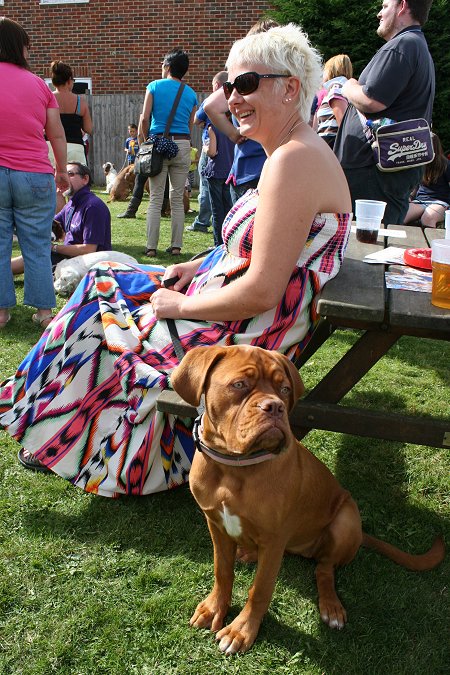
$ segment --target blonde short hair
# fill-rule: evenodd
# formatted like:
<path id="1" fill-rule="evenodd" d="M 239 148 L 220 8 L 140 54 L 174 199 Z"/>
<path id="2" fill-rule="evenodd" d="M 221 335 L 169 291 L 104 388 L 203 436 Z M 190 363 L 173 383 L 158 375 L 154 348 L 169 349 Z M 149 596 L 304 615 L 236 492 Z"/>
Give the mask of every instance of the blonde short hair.
<path id="1" fill-rule="evenodd" d="M 298 104 L 298 109 L 301 119 L 309 121 L 312 101 L 322 82 L 322 61 L 319 52 L 311 46 L 307 36 L 302 30 L 300 26 L 291 23 L 284 26 L 273 27 L 269 31 L 249 35 L 234 43 L 229 54 L 226 65 L 228 72 L 233 64 L 240 63 L 255 66 L 260 65 L 269 69 L 272 73 L 289 75 L 299 77 L 301 86 Z M 280 80 L 279 87 L 283 86 Z"/>

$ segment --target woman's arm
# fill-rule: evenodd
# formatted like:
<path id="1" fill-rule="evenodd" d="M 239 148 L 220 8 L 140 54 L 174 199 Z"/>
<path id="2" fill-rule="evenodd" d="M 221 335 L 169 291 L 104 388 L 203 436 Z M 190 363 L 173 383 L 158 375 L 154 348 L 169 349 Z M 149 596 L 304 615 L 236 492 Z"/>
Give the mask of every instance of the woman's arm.
<path id="1" fill-rule="evenodd" d="M 93 125 L 91 116 L 89 108 L 87 102 L 83 96 L 81 99 L 81 110 L 80 110 L 82 118 L 82 129 L 84 133 L 91 135 L 93 132 Z"/>
<path id="2" fill-rule="evenodd" d="M 332 98 L 329 103 L 332 110 L 335 118 L 339 127 L 340 127 L 342 120 L 348 106 L 348 102 L 341 98 Z"/>
<path id="3" fill-rule="evenodd" d="M 45 133 L 47 138 L 51 144 L 55 159 L 55 180 L 57 187 L 60 191 L 66 190 L 69 186 L 69 180 L 66 172 L 67 168 L 67 144 L 64 129 L 62 125 L 58 108 L 48 108 L 46 118 Z"/>
<path id="4" fill-rule="evenodd" d="M 195 105 L 191 112 L 188 124 L 189 128 L 189 132 L 192 137 L 194 122 L 195 124 L 195 114 L 198 108 Z"/>
<path id="5" fill-rule="evenodd" d="M 138 127 L 138 140 L 142 143 L 148 138 L 149 134 L 150 120 L 152 112 L 153 104 L 153 95 L 147 90 L 145 95 L 142 113 L 141 114 Z"/>
<path id="6" fill-rule="evenodd" d="M 217 129 L 227 135 L 233 142 L 238 143 L 245 140 L 231 121 L 228 114 L 229 113 L 228 106 L 223 89 L 218 89 L 204 101 L 204 111 Z"/>

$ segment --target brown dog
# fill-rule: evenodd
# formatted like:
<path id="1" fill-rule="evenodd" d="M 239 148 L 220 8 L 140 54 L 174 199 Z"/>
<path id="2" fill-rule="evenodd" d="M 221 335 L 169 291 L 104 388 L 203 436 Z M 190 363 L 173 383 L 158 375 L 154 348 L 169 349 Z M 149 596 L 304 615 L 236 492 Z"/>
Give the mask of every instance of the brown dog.
<path id="1" fill-rule="evenodd" d="M 191 625 L 216 631 L 221 651 L 231 654 L 248 651 L 256 637 L 263 617 L 269 606 L 284 551 L 317 560 L 316 574 L 321 618 L 332 628 L 342 628 L 346 621 L 346 613 L 335 591 L 334 568 L 350 562 L 362 544 L 377 550 L 398 563 L 413 570 L 425 570 L 435 566 L 444 558 L 444 544 L 439 538 L 425 555 L 413 556 L 363 533 L 357 504 L 323 464 L 293 437 L 287 415 L 304 389 L 298 371 L 289 360 L 280 354 L 249 346 L 201 347 L 189 351 L 171 378 L 174 390 L 195 407 L 205 393 L 205 410 L 197 434 L 197 447 L 190 475 L 190 487 L 195 498 L 205 514 L 214 546 L 214 588 L 206 599 L 198 605 L 190 621 Z M 228 626 L 222 627 L 231 601 L 234 562 L 238 548 L 246 552 L 244 558 L 258 560 L 256 575 L 243 610 Z"/>
<path id="2" fill-rule="evenodd" d="M 107 202 L 118 201 L 126 201 L 133 190 L 135 179 L 134 166 L 131 164 L 122 169 L 117 175 L 110 191 L 110 197 Z M 145 188 L 149 193 L 149 185 L 147 180 Z"/>
<path id="3" fill-rule="evenodd" d="M 126 201 L 132 192 L 134 187 L 135 178 L 134 167 L 133 165 L 128 165 L 119 172 L 116 177 L 110 191 L 110 196 L 107 202 L 120 201 Z M 170 217 L 171 213 L 169 200 L 165 198 L 161 212 L 161 216 Z M 183 196 L 183 203 L 185 215 L 189 211 L 190 207 L 189 193 L 185 189 Z M 149 181 L 147 179 L 145 186 L 146 191 L 150 193 Z"/>

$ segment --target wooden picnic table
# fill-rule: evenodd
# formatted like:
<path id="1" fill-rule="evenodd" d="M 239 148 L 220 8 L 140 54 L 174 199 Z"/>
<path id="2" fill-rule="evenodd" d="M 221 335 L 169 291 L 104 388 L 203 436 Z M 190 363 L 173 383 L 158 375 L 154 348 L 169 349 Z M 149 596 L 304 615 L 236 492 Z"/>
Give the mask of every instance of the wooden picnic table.
<path id="1" fill-rule="evenodd" d="M 300 439 L 314 428 L 369 437 L 441 447 L 450 447 L 450 421 L 388 412 L 343 406 L 338 404 L 374 365 L 404 334 L 418 338 L 418 349 L 426 349 L 425 339 L 450 340 L 450 311 L 431 306 L 431 293 L 386 288 L 385 279 L 386 264 L 365 264 L 363 257 L 386 246 L 406 248 L 427 248 L 433 238 L 444 238 L 444 231 L 410 226 L 392 225 L 386 229 L 406 231 L 406 238 L 379 237 L 376 244 L 363 244 L 357 241 L 354 232 L 350 236 L 349 243 L 339 275 L 325 285 L 318 303 L 318 310 L 321 320 L 297 365 L 303 366 L 326 341 L 336 328 L 355 329 L 358 333 L 358 339 L 314 388 L 297 403 L 289 418 L 296 437 Z M 159 410 L 187 417 L 196 415 L 196 410 L 172 391 L 166 390 L 160 396 L 157 406 Z"/>
<path id="2" fill-rule="evenodd" d="M 406 231 L 406 238 L 379 237 L 377 244 L 372 245 L 359 243 L 352 232 L 341 270 L 338 275 L 325 286 L 318 302 L 318 311 L 322 320 L 301 358 L 301 366 L 314 354 L 336 328 L 343 327 L 362 331 L 356 342 L 314 388 L 295 407 L 291 421 L 297 438 L 302 438 L 312 427 L 375 438 L 422 444 L 437 447 L 450 447 L 450 421 L 337 405 L 341 400 L 391 347 L 404 335 L 418 337 L 418 349 L 426 349 L 424 338 L 450 341 L 450 311 L 431 305 L 431 293 L 386 288 L 385 277 L 386 265 L 364 263 L 363 257 L 385 246 L 405 248 L 424 248 L 430 246 L 431 239 L 444 237 L 444 231 L 429 228 L 424 231 L 420 227 L 391 225 L 386 229 Z"/>

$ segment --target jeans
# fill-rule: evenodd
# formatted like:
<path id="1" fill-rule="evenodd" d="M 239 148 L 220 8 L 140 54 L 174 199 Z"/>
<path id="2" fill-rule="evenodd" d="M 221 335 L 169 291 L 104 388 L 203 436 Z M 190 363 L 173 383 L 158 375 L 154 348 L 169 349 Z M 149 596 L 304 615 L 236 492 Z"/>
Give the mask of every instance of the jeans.
<path id="1" fill-rule="evenodd" d="M 230 190 L 232 203 L 233 205 L 250 189 L 254 189 L 258 186 L 259 178 L 258 178 L 236 186 L 230 183 Z"/>
<path id="2" fill-rule="evenodd" d="M 212 210 L 212 215 L 214 239 L 215 246 L 221 245 L 223 243 L 222 234 L 222 227 L 225 217 L 232 207 L 231 195 L 229 186 L 225 184 L 225 179 L 208 178 L 207 180 Z"/>
<path id="3" fill-rule="evenodd" d="M 383 172 L 373 166 L 351 169 L 344 169 L 351 195 L 353 213 L 355 213 L 355 199 L 381 200 L 387 203 L 383 219 L 384 224 L 403 224 L 408 208 L 411 191 L 420 183 L 423 173 L 423 168 L 419 167 L 397 172 Z"/>
<path id="4" fill-rule="evenodd" d="M 14 230 L 17 235 L 24 261 L 24 304 L 41 309 L 49 309 L 56 306 L 51 263 L 51 227 L 56 205 L 56 192 L 53 174 L 17 171 L 0 166 L 0 263 L 2 271 L 0 278 L 0 308 L 8 308 L 16 305 L 16 300 L 13 276 L 11 270 L 12 241 Z"/>
<path id="5" fill-rule="evenodd" d="M 200 188 L 198 197 L 199 207 L 199 212 L 192 225 L 193 228 L 207 228 L 210 224 L 212 213 L 211 205 L 207 181 L 207 179 L 201 175 L 208 160 L 206 153 L 202 152 L 198 165 Z"/>
<path id="6" fill-rule="evenodd" d="M 150 202 L 147 214 L 147 249 L 157 249 L 159 238 L 161 212 L 167 175 L 169 175 L 169 196 L 171 208 L 171 223 L 172 227 L 171 246 L 175 248 L 182 248 L 184 217 L 185 219 L 183 200 L 186 179 L 190 165 L 190 141 L 186 139 L 176 139 L 176 143 L 179 148 L 177 155 L 169 160 L 164 158 L 162 170 L 159 174 L 149 179 L 150 185 Z"/>

